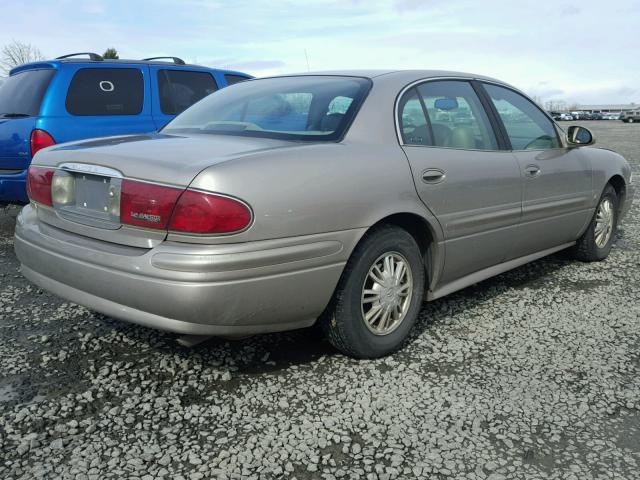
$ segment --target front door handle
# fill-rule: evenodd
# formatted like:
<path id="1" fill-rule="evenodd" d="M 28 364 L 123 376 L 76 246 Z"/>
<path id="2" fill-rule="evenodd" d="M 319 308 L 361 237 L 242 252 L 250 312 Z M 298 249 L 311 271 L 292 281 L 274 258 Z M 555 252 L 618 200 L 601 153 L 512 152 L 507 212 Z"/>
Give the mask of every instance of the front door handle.
<path id="1" fill-rule="evenodd" d="M 532 165 L 527 165 L 525 169 L 525 174 L 530 177 L 535 177 L 539 175 L 541 171 L 539 167 L 539 166 L 531 164 Z"/>
<path id="2" fill-rule="evenodd" d="M 442 182 L 446 177 L 445 172 L 439 169 L 432 168 L 434 169 L 428 169 L 422 172 L 422 178 L 423 182 L 430 184 L 436 184 Z"/>

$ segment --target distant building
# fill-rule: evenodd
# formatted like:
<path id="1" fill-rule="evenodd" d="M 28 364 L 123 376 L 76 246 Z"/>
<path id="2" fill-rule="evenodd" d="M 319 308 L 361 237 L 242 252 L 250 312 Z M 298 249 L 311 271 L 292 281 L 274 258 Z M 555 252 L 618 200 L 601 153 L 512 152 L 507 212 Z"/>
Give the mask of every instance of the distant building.
<path id="1" fill-rule="evenodd" d="M 640 104 L 634 103 L 628 104 L 613 104 L 587 105 L 579 104 L 575 109 L 575 111 L 582 111 L 591 113 L 598 112 L 603 113 L 607 112 L 618 113 L 625 111 L 637 109 L 640 107 Z"/>

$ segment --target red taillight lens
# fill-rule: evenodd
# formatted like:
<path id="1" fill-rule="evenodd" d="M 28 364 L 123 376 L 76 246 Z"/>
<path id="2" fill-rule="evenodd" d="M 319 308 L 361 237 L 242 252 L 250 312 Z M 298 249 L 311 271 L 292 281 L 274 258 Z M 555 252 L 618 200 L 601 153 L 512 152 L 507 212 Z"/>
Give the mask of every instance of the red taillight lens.
<path id="1" fill-rule="evenodd" d="M 51 136 L 48 132 L 40 129 L 36 129 L 32 131 L 30 141 L 31 148 L 31 152 L 32 158 L 39 150 L 56 144 L 55 140 Z"/>
<path id="2" fill-rule="evenodd" d="M 169 227 L 171 231 L 200 234 L 226 234 L 241 231 L 248 227 L 251 222 L 252 216 L 250 209 L 240 201 L 228 197 L 191 190 L 186 190 L 180 197 L 173 213 Z"/>
<path id="3" fill-rule="evenodd" d="M 125 224 L 157 229 L 166 229 L 168 225 L 175 203 L 183 190 L 176 188 L 127 180 L 123 180 L 121 188 L 120 211 L 120 221 Z"/>
<path id="4" fill-rule="evenodd" d="M 27 188 L 28 195 L 31 201 L 37 202 L 49 206 L 53 206 L 51 185 L 55 169 L 30 166 L 28 171 Z"/>

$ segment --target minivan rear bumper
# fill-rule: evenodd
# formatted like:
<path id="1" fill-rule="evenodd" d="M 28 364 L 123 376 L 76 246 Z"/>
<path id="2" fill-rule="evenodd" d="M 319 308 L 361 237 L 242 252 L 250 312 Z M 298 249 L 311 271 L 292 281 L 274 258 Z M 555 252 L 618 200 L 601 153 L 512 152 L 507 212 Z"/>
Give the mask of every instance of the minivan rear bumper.
<path id="1" fill-rule="evenodd" d="M 10 203 L 25 204 L 29 202 L 26 190 L 27 170 L 19 171 L 18 172 L 9 174 L 5 173 L 0 168 L 0 203 Z"/>
<path id="2" fill-rule="evenodd" d="M 234 244 L 200 245 L 165 242 L 150 249 L 123 246 L 87 238 L 57 229 L 38 220 L 34 207 L 28 204 L 18 217 L 15 236 L 15 248 L 24 275 L 39 286 L 69 300 L 109 316 L 154 328 L 185 334 L 236 336 L 294 329 L 311 325 L 322 312 L 330 300 L 350 252 L 362 234 L 360 229 L 299 237 Z"/>

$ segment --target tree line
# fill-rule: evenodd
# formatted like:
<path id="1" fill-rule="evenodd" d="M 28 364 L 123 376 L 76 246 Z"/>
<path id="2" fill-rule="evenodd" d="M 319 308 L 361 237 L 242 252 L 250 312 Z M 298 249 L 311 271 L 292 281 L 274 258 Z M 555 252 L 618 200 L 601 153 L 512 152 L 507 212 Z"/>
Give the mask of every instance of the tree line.
<path id="1" fill-rule="evenodd" d="M 3 46 L 0 50 L 0 76 L 7 76 L 12 69 L 23 64 L 36 61 L 44 60 L 45 57 L 37 46 L 16 40 L 13 41 Z M 106 59 L 119 59 L 118 51 L 114 48 L 107 48 L 102 56 Z"/>

